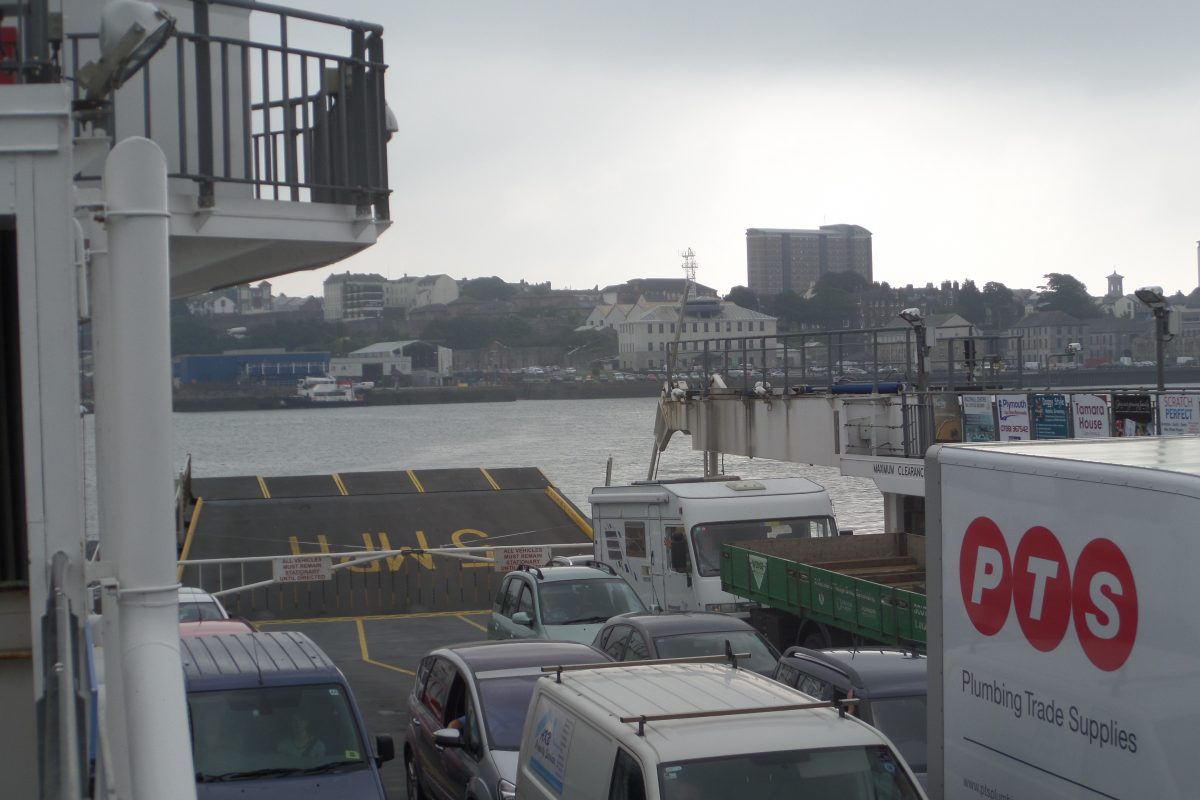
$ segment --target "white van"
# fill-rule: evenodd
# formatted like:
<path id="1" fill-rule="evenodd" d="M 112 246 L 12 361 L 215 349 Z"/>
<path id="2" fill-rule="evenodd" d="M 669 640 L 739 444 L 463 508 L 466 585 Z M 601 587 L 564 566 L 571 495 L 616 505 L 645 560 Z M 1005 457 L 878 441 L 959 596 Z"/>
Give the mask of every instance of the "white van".
<path id="1" fill-rule="evenodd" d="M 806 538 L 838 535 L 831 500 L 824 487 L 803 478 L 744 480 L 727 476 L 714 479 L 692 478 L 593 488 L 590 496 L 596 560 L 608 563 L 630 584 L 649 608 L 673 611 L 706 611 L 746 615 L 755 604 L 723 591 L 721 584 L 721 544 L 782 538 Z"/>
<path id="2" fill-rule="evenodd" d="M 734 798 L 836 797 L 840 800 L 925 800 L 913 774 L 885 736 L 867 724 L 795 690 L 743 669 L 712 663 L 641 662 L 560 669 L 537 681 L 523 733 L 516 785 L 517 800 L 727 800 Z"/>

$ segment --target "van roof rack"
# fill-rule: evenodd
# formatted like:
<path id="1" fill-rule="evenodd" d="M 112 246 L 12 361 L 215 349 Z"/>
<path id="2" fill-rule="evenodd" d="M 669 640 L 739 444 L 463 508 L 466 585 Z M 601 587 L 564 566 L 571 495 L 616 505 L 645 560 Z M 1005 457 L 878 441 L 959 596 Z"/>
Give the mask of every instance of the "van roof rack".
<path id="1" fill-rule="evenodd" d="M 743 480 L 737 475 L 716 475 L 712 476 L 696 476 L 648 480 L 636 480 L 631 482 L 631 485 L 639 486 L 648 485 L 663 485 L 689 483 L 716 482 L 738 481 Z"/>
<path id="2" fill-rule="evenodd" d="M 770 706 L 672 713 L 664 714 L 628 716 L 618 718 L 623 723 L 638 723 L 637 736 L 645 737 L 645 726 L 647 722 L 739 715 L 825 708 L 837 708 L 840 717 L 846 717 L 846 707 L 858 702 L 857 697 L 848 699 Z"/>
<path id="3" fill-rule="evenodd" d="M 624 667 L 697 663 L 718 663 L 727 662 L 736 669 L 738 659 L 748 659 L 752 656 L 749 652 L 733 653 L 727 646 L 726 653 L 706 656 L 687 657 L 594 663 L 565 665 L 542 666 L 541 671 L 546 674 L 555 674 L 557 684 L 561 682 L 561 676 L 563 672 L 620 668 Z"/>
<path id="4" fill-rule="evenodd" d="M 537 580 L 544 580 L 544 576 L 540 568 L 526 564 L 520 564 L 517 568 L 517 570 L 536 574 Z"/>

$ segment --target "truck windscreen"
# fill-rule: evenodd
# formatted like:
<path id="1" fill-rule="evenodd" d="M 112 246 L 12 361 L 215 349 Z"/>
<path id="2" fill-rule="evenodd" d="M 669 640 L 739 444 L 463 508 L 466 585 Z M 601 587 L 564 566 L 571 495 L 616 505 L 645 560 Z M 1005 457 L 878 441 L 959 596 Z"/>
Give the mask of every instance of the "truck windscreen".
<path id="1" fill-rule="evenodd" d="M 810 538 L 832 536 L 837 532 L 832 517 L 802 517 L 771 520 L 751 520 L 709 523 L 693 526 L 692 531 L 693 546 L 696 556 L 696 565 L 700 576 L 715 576 L 720 574 L 720 545 L 743 542 L 778 539 Z"/>

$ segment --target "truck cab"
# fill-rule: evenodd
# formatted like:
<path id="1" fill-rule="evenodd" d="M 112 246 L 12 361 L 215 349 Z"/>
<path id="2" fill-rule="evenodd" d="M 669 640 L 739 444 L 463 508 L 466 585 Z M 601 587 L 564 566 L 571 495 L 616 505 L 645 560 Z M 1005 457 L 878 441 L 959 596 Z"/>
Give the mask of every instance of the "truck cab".
<path id="1" fill-rule="evenodd" d="M 592 510 L 596 558 L 613 566 L 650 608 L 671 611 L 714 611 L 745 616 L 754 604 L 724 591 L 720 585 L 721 545 L 735 542 L 837 536 L 830 497 L 822 486 L 802 478 L 747 480 L 726 476 L 718 478 L 693 478 L 594 488 L 589 498 Z"/>

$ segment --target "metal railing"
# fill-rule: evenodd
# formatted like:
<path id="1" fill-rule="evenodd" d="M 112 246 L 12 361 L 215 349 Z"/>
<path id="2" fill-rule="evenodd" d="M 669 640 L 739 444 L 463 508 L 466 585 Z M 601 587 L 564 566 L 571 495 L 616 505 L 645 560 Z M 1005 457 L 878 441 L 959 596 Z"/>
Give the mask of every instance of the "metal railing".
<path id="1" fill-rule="evenodd" d="M 132 134 L 155 138 L 155 120 L 162 121 L 161 106 L 172 103 L 177 150 L 169 176 L 197 182 L 200 208 L 213 206 L 216 183 L 250 185 L 257 199 L 355 204 L 359 215 L 389 220 L 386 144 L 388 132 L 382 28 L 378 25 L 244 0 L 193 0 L 192 31 L 177 31 L 174 40 L 150 61 L 130 84 L 141 84 L 141 130 L 116 130 L 115 98 L 100 123 L 115 140 Z M 218 6 L 241 9 L 277 19 L 278 43 L 262 42 L 211 33 L 210 9 Z M 289 44 L 289 24 L 297 21 L 341 29 L 349 35 L 345 55 L 311 50 Z M 81 46 L 94 46 L 95 34 L 70 34 L 68 75 L 81 64 Z M 163 71 L 175 77 L 170 97 L 155 76 Z M 73 83 L 77 105 L 82 89 Z M 123 103 L 135 95 L 123 89 Z"/>

